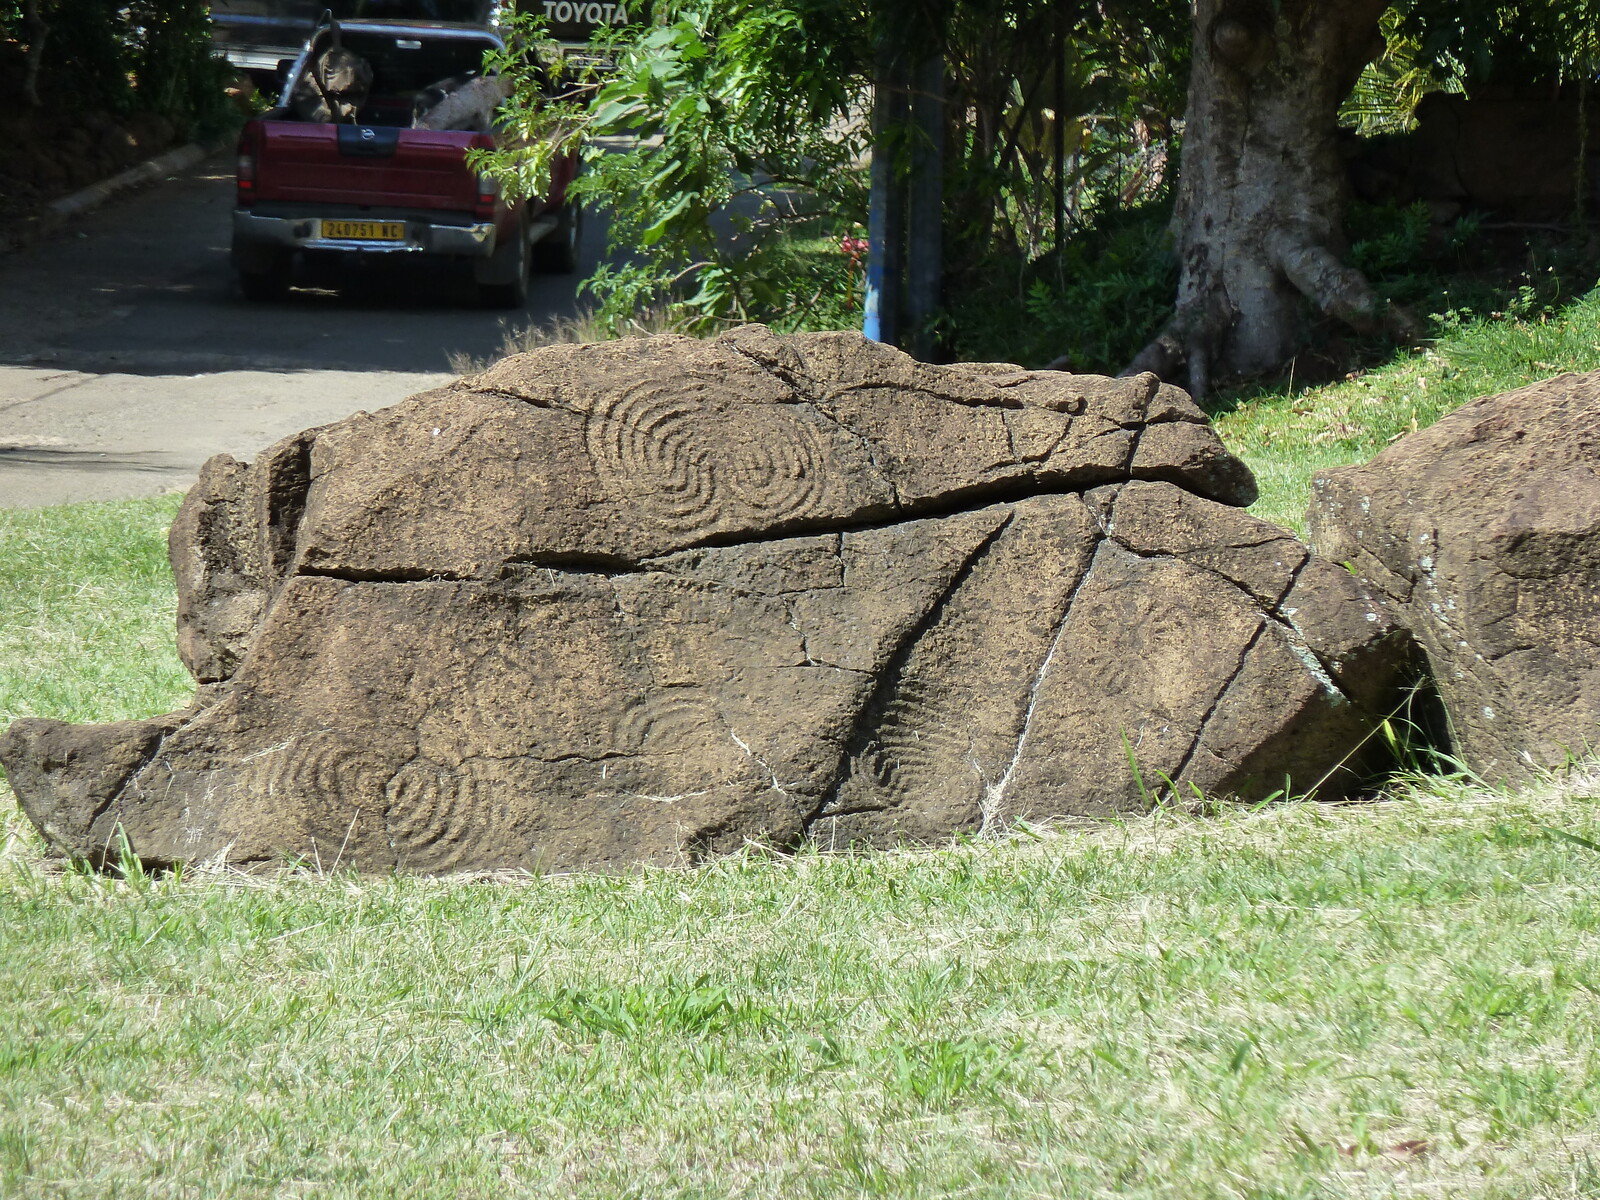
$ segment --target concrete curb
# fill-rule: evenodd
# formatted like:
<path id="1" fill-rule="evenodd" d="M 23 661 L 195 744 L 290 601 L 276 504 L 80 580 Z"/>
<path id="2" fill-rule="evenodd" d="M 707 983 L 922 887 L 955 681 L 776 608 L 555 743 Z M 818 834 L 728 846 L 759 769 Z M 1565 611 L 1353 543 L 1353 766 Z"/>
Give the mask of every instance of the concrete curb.
<path id="1" fill-rule="evenodd" d="M 103 203 L 117 193 L 140 184 L 158 181 L 196 164 L 220 147 L 221 143 L 205 146 L 195 143 L 189 143 L 49 204 L 48 209 L 57 216 L 67 217 L 87 212 Z"/>

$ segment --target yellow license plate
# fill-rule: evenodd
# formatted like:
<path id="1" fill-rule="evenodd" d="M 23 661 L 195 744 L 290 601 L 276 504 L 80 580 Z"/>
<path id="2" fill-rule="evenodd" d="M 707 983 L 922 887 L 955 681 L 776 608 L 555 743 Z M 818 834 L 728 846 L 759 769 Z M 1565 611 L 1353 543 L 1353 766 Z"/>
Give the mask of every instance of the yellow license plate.
<path id="1" fill-rule="evenodd" d="M 405 236 L 405 226 L 403 222 L 351 221 L 323 220 L 321 224 L 321 234 L 324 239 L 348 240 L 401 241 Z"/>

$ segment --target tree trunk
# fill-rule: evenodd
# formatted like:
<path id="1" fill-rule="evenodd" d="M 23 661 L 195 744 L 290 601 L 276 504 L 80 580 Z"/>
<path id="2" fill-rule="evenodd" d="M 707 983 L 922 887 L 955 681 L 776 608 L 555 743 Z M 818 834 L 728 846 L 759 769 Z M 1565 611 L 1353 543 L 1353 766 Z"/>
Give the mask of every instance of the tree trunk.
<path id="1" fill-rule="evenodd" d="M 923 361 L 933 361 L 938 334 L 934 326 L 942 301 L 943 166 L 945 114 L 945 61 L 942 55 L 931 55 L 915 67 L 911 105 L 911 148 L 906 211 L 907 235 L 904 348 Z"/>
<path id="2" fill-rule="evenodd" d="M 1380 300 L 1360 273 L 1341 262 L 1346 185 L 1337 145 L 1337 110 L 1367 62 L 1383 47 L 1377 23 L 1389 0 L 1192 0 L 1194 51 L 1174 229 L 1181 275 L 1174 320 L 1127 368 L 1175 378 L 1186 365 L 1191 392 L 1204 395 L 1215 376 L 1255 376 L 1279 368 L 1296 353 L 1303 324 L 1303 299 L 1361 331 L 1409 332 L 1409 319 Z"/>
<path id="3" fill-rule="evenodd" d="M 41 101 L 38 90 L 38 81 L 45 45 L 50 31 L 40 12 L 40 0 L 24 0 L 22 28 L 28 43 L 22 89 L 26 102 L 33 107 L 40 107 Z"/>

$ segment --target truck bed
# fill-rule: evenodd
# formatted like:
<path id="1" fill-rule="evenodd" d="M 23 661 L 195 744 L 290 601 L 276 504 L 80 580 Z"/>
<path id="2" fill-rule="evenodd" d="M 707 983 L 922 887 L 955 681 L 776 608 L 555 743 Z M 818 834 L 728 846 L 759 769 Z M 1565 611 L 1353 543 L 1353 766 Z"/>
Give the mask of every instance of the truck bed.
<path id="1" fill-rule="evenodd" d="M 493 146 L 490 135 L 453 131 L 432 131 L 380 126 L 312 124 L 270 115 L 259 123 L 258 162 L 263 165 L 254 199 L 258 205 L 279 202 L 373 206 L 471 212 L 476 200 L 476 177 L 463 166 L 467 148 Z"/>

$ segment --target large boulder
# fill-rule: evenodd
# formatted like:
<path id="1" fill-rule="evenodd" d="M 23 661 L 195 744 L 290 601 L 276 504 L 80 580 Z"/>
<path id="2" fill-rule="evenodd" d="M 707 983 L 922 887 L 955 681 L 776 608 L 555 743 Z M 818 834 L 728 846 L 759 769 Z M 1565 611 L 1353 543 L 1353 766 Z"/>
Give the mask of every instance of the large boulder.
<path id="1" fill-rule="evenodd" d="M 1399 441 L 1369 463 L 1317 475 L 1309 518 L 1313 542 L 1323 555 L 1347 563 L 1391 602 L 1424 651 L 1449 719 L 1451 748 L 1468 766 L 1493 779 L 1516 779 L 1600 749 L 1600 372 L 1558 378 L 1476 402 Z"/>
<path id="2" fill-rule="evenodd" d="M 182 656 L 204 686 L 188 713 L 94 730 L 19 720 L 0 741 L 0 756 L 26 811 L 60 852 L 95 857 L 122 831 L 147 861 L 219 858 L 247 866 L 293 855 L 366 869 L 558 869 L 680 862 L 758 841 L 838 847 L 1000 829 L 1013 820 L 1138 809 L 1168 790 L 1257 798 L 1284 787 L 1347 790 L 1370 764 L 1372 714 L 1388 704 L 1406 644 L 1381 603 L 1281 530 L 1246 515 L 1255 484 L 1185 395 L 1146 376 L 1121 381 L 986 365 L 931 367 L 851 334 L 777 337 L 756 326 L 707 342 L 673 338 L 553 348 L 507 360 L 472 380 L 285 440 L 249 467 L 222 457 L 209 463 L 172 529 Z"/>

